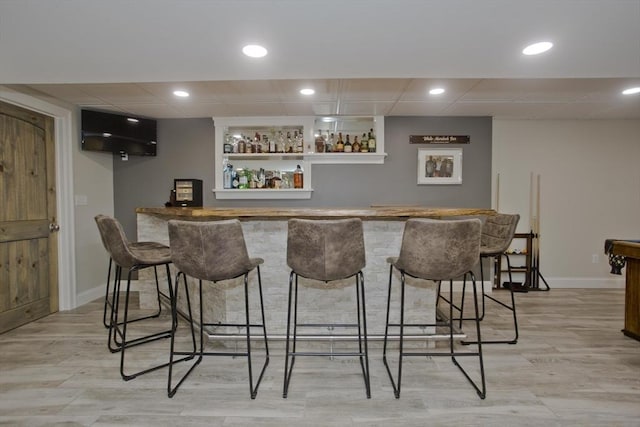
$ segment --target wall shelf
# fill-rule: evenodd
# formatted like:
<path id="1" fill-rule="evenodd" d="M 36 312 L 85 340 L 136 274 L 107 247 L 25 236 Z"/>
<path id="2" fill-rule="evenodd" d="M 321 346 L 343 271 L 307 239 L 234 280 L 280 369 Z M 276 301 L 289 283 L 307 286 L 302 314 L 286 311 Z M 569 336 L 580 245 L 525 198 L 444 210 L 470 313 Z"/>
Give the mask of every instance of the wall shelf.
<path id="1" fill-rule="evenodd" d="M 311 181 L 312 164 L 383 164 L 386 157 L 384 150 L 384 117 L 380 116 L 357 117 L 343 116 L 331 117 L 288 116 L 286 117 L 259 117 L 213 118 L 215 127 L 215 154 L 216 164 L 213 189 L 216 199 L 310 199 L 312 194 Z M 281 172 L 284 178 L 300 165 L 304 172 L 303 189 L 293 189 L 288 179 L 283 178 L 284 188 L 256 189 L 246 189 L 224 188 L 224 170 L 228 164 L 233 165 L 233 169 L 247 169 L 255 172 L 263 169 L 269 174 L 274 173 L 277 177 Z M 315 133 L 319 131 L 323 134 L 330 133 L 339 133 L 355 135 L 372 130 L 376 136 L 376 152 L 353 153 L 315 152 Z M 256 135 L 264 136 L 273 141 L 276 135 L 289 132 L 293 135 L 296 131 L 303 136 L 302 152 L 250 153 L 228 152 L 230 144 L 227 137 L 234 141 L 232 145 L 236 147 L 236 141 L 240 146 L 247 139 L 238 137 L 231 138 L 232 135 L 243 135 L 250 138 Z M 225 142 L 227 142 L 227 152 L 225 152 Z"/>
<path id="2" fill-rule="evenodd" d="M 312 189 L 213 189 L 217 199 L 253 199 L 257 200 L 266 199 L 310 199 L 313 191 Z"/>

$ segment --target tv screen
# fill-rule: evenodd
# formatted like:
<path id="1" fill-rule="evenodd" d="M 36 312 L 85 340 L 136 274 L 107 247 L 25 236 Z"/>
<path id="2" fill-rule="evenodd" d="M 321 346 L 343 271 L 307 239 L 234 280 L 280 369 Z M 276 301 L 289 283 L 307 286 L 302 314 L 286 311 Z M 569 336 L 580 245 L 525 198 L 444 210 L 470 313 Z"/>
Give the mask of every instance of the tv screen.
<path id="1" fill-rule="evenodd" d="M 131 116 L 88 110 L 82 110 L 81 115 L 82 141 L 82 149 L 89 151 L 100 151 L 121 154 L 147 156 L 155 156 L 157 147 L 157 125 L 155 120 Z"/>

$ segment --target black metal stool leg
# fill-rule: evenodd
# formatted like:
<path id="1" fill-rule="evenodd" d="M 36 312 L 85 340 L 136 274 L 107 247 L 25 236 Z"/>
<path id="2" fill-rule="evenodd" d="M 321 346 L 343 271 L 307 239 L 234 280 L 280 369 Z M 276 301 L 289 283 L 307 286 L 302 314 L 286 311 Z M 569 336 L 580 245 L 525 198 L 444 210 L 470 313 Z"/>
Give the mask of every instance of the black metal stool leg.
<path id="1" fill-rule="evenodd" d="M 285 363 L 284 375 L 283 398 L 287 398 L 289 384 L 295 360 L 295 356 L 291 356 L 290 348 L 290 339 L 292 300 L 294 274 L 297 286 L 297 275 L 292 271 L 289 277 L 289 292 L 288 301 L 287 324 L 286 340 Z M 295 337 L 294 342 L 293 352 L 295 352 Z M 296 291 L 296 306 L 297 304 L 297 289 Z M 289 364 L 290 356 L 291 358 L 291 367 Z"/>
<path id="2" fill-rule="evenodd" d="M 194 322 L 190 297 L 186 276 L 183 272 L 178 272 L 175 281 L 175 291 L 172 300 L 172 333 L 171 338 L 167 389 L 169 398 L 173 397 L 182 383 L 198 364 L 202 361 L 203 351 L 203 337 L 202 326 L 200 329 L 200 347 L 199 352 L 196 347 L 196 342 Z M 183 277 L 185 292 L 185 298 L 187 305 L 188 319 L 190 326 L 192 341 L 192 349 L 191 353 L 187 353 L 185 357 L 174 361 L 174 354 L 185 354 L 185 353 L 175 351 L 175 335 L 177 331 L 178 323 L 178 317 L 177 304 L 180 276 Z M 174 363 L 193 359 L 198 351 L 199 357 L 182 377 L 176 385 L 172 389 L 172 383 L 173 367 Z M 201 280 L 199 286 L 201 292 Z M 200 306 L 202 305 L 202 301 L 200 301 Z M 202 321 L 202 315 L 199 320 Z"/>
<path id="3" fill-rule="evenodd" d="M 400 398 L 402 370 L 402 361 L 404 353 L 404 311 L 405 289 L 405 276 L 403 271 L 400 271 L 401 278 L 400 313 L 399 331 L 399 347 L 398 356 L 399 354 L 398 364 L 397 383 L 394 379 L 386 356 L 386 347 L 389 322 L 389 313 L 391 293 L 393 265 L 391 266 L 389 284 L 387 311 L 387 319 L 385 331 L 385 340 L 383 350 L 383 361 L 392 385 L 396 399 Z"/>
<path id="4" fill-rule="evenodd" d="M 358 324 L 358 335 L 360 359 L 365 385 L 367 399 L 371 397 L 368 351 L 367 332 L 365 301 L 364 276 L 360 271 L 356 276 L 356 289 Z M 362 313 L 362 325 L 364 336 L 364 340 L 362 335 L 360 326 L 361 322 L 360 317 L 360 313 Z M 363 348 L 363 340 L 364 342 L 364 351 Z"/>
<path id="5" fill-rule="evenodd" d="M 452 359 L 454 363 L 460 370 L 469 382 L 474 388 L 481 399 L 485 399 L 486 395 L 486 385 L 483 360 L 482 347 L 483 342 L 481 338 L 480 319 L 479 307 L 478 305 L 476 281 L 473 273 L 469 272 L 471 276 L 472 280 L 475 312 L 476 316 L 475 320 L 477 339 L 477 352 L 473 353 L 455 354 L 453 346 L 453 339 L 452 330 L 450 335 L 451 345 Z M 461 355 L 470 356 L 478 356 L 481 380 L 481 386 L 479 387 L 457 360 L 456 357 Z"/>
<path id="6" fill-rule="evenodd" d="M 481 321 L 485 313 L 484 310 L 484 302 L 486 298 L 494 302 L 512 312 L 515 336 L 511 339 L 501 340 L 487 340 L 483 341 L 483 344 L 516 344 L 519 336 L 514 292 L 512 287 L 513 282 L 510 261 L 508 256 L 505 252 L 508 268 L 507 269 L 509 277 L 509 282 L 510 284 L 509 289 L 511 301 L 511 305 L 506 304 L 490 295 L 486 295 L 483 288 L 482 294 L 483 308 L 482 315 L 480 318 Z M 463 341 L 462 344 L 476 344 L 478 341 Z M 483 271 L 481 267 L 481 281 L 484 283 Z"/>

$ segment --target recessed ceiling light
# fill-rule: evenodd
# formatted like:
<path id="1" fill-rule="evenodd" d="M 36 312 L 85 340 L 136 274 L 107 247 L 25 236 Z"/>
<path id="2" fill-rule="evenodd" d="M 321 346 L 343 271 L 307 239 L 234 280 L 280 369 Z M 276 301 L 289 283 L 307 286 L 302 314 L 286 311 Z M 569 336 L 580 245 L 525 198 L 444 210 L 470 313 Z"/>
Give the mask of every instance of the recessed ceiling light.
<path id="1" fill-rule="evenodd" d="M 189 93 L 185 91 L 181 90 L 177 90 L 173 92 L 174 95 L 180 97 L 188 97 L 189 95 Z"/>
<path id="2" fill-rule="evenodd" d="M 324 117 L 323 116 L 322 121 L 326 123 L 335 122 L 336 120 L 335 118 L 331 117 Z"/>
<path id="3" fill-rule="evenodd" d="M 109 137 L 113 134 L 109 133 L 106 132 L 101 135 L 104 137 Z"/>
<path id="4" fill-rule="evenodd" d="M 640 93 L 640 87 L 631 87 L 633 88 L 629 88 L 623 91 L 622 94 L 627 95 L 637 94 Z"/>
<path id="5" fill-rule="evenodd" d="M 247 56 L 254 58 L 260 58 L 266 56 L 268 52 L 267 49 L 262 46 L 258 45 L 247 45 L 243 47 L 242 52 Z"/>
<path id="6" fill-rule="evenodd" d="M 549 42 L 539 42 L 530 45 L 524 48 L 522 52 L 525 55 L 537 55 L 547 51 L 553 47 L 553 43 Z"/>
<path id="7" fill-rule="evenodd" d="M 443 88 L 434 88 L 430 90 L 429 89 L 429 94 L 433 95 L 437 95 L 441 94 L 445 92 L 445 89 Z"/>
<path id="8" fill-rule="evenodd" d="M 134 118 L 127 118 L 128 121 L 134 123 L 138 123 L 139 121 L 138 119 Z"/>
<path id="9" fill-rule="evenodd" d="M 311 88 L 304 88 L 300 90 L 300 93 L 303 95 L 311 95 L 315 94 L 315 90 Z"/>

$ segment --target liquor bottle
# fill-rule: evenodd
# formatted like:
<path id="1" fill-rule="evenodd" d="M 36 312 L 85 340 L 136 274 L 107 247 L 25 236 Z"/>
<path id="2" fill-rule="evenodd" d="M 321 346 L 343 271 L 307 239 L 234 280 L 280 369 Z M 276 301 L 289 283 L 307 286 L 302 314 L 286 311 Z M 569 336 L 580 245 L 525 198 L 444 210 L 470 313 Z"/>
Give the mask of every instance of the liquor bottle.
<path id="1" fill-rule="evenodd" d="M 333 133 L 331 133 L 328 139 L 327 144 L 325 151 L 326 152 L 333 152 L 335 149 L 335 137 Z"/>
<path id="2" fill-rule="evenodd" d="M 367 152 L 369 151 L 368 140 L 365 132 L 364 134 L 363 132 L 362 137 L 360 143 L 361 147 L 360 151 L 363 152 Z"/>
<path id="3" fill-rule="evenodd" d="M 238 173 L 237 171 L 239 184 L 238 187 L 240 189 L 247 189 L 248 187 L 248 171 L 246 171 L 242 169 L 238 169 Z"/>
<path id="4" fill-rule="evenodd" d="M 282 133 L 282 131 L 279 131 L 276 142 L 276 151 L 280 153 L 285 153 L 286 151 L 286 146 L 284 137 Z"/>
<path id="5" fill-rule="evenodd" d="M 343 149 L 345 153 L 349 153 L 353 152 L 353 148 L 351 142 L 350 144 L 349 134 L 347 134 L 346 137 L 346 141 Z"/>
<path id="6" fill-rule="evenodd" d="M 370 130 L 368 138 L 368 144 L 369 152 L 376 152 L 376 142 L 375 135 L 372 128 Z"/>
<path id="7" fill-rule="evenodd" d="M 344 143 L 342 139 L 342 134 L 340 131 L 338 138 L 338 139 L 335 145 L 335 151 L 338 152 L 344 152 Z"/>
<path id="8" fill-rule="evenodd" d="M 361 150 L 361 145 L 359 141 L 358 143 L 358 135 L 354 136 L 354 141 L 352 145 L 352 151 L 355 152 L 360 152 Z"/>
<path id="9" fill-rule="evenodd" d="M 277 151 L 276 143 L 275 139 L 271 138 L 269 141 L 269 153 L 276 153 Z"/>
<path id="10" fill-rule="evenodd" d="M 325 150 L 325 142 L 324 137 L 321 132 L 319 129 L 315 140 L 315 152 L 318 153 L 323 153 Z"/>
<path id="11" fill-rule="evenodd" d="M 237 189 L 239 186 L 239 181 L 238 172 L 232 167 L 231 166 L 232 180 L 232 187 L 233 189 Z"/>
<path id="12" fill-rule="evenodd" d="M 304 141 L 302 133 L 299 133 L 296 129 L 295 134 L 295 139 L 294 137 L 295 143 L 295 152 L 298 153 L 303 153 L 304 151 Z"/>
<path id="13" fill-rule="evenodd" d="M 294 188 L 297 189 L 302 189 L 303 187 L 303 172 L 299 164 L 297 167 L 294 172 L 293 176 L 294 184 Z"/>
<path id="14" fill-rule="evenodd" d="M 260 135 L 257 131 L 253 143 L 253 153 L 262 153 L 262 140 L 260 139 Z"/>
<path id="15" fill-rule="evenodd" d="M 228 135 L 225 136 L 225 140 L 223 148 L 224 153 L 232 153 L 233 150 L 232 139 L 231 135 L 226 134 Z"/>
<path id="16" fill-rule="evenodd" d="M 293 151 L 293 142 L 291 138 L 291 132 L 287 132 L 287 137 L 285 145 L 286 149 L 285 152 L 288 153 L 292 153 Z"/>
<path id="17" fill-rule="evenodd" d="M 241 138 L 238 143 L 238 152 L 241 153 L 245 153 L 246 151 L 246 144 L 244 138 L 244 136 L 241 136 Z"/>
<path id="18" fill-rule="evenodd" d="M 223 173 L 223 188 L 226 189 L 231 189 L 232 187 L 232 181 L 233 169 L 231 164 L 227 164 Z"/>

